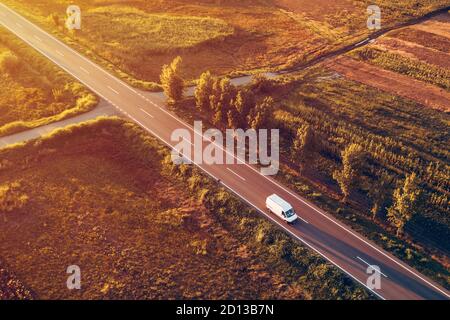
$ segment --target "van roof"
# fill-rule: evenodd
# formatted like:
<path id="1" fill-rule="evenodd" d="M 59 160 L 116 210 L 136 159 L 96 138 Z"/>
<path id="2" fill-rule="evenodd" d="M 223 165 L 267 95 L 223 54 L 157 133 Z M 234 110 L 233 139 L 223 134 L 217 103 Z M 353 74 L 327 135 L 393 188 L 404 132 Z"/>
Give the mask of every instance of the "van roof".
<path id="1" fill-rule="evenodd" d="M 285 212 L 289 211 L 288 210 L 292 209 L 292 206 L 287 202 L 277 195 L 276 194 L 273 194 L 267 198 L 274 202 L 281 207 L 281 209 Z"/>

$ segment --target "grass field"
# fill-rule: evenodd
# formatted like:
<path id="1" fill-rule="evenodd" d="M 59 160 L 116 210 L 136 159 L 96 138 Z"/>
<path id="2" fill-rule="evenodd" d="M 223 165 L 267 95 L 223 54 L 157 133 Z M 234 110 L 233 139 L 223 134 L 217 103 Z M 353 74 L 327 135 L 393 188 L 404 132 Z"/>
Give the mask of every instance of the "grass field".
<path id="1" fill-rule="evenodd" d="M 366 291 L 317 256 L 276 228 L 223 189 L 190 166 L 173 166 L 169 151 L 134 125 L 118 119 L 103 119 L 62 130 L 44 139 L 0 150 L 0 208 L 11 208 L 0 212 L 0 262 L 8 268 L 7 272 L 16 276 L 35 297 L 43 299 L 69 298 L 158 299 L 268 298 L 277 299 L 357 299 L 368 298 Z M 80 265 L 82 272 L 82 291 L 69 291 L 66 287 L 66 267 L 73 264 Z M 0 274 L 0 296 L 11 289 Z M 5 190 L 9 190 L 8 200 L 4 201 Z"/>
<path id="2" fill-rule="evenodd" d="M 84 87 L 43 57 L 6 31 L 1 28 L 0 33 L 0 79 L 2 86 L 0 93 L 0 136 L 3 136 L 63 119 L 92 109 L 97 104 L 97 98 Z"/>
<path id="3" fill-rule="evenodd" d="M 366 25 L 368 1 L 355 1 L 343 0 L 335 1 L 323 0 L 319 1 L 263 0 L 227 1 L 192 0 L 112 1 L 105 2 L 80 0 L 77 4 L 82 8 L 82 29 L 74 33 L 68 32 L 62 27 L 66 8 L 70 1 L 51 1 L 47 0 L 27 1 L 7 0 L 4 2 L 49 30 L 55 32 L 73 46 L 136 86 L 151 90 L 157 90 L 161 67 L 178 55 L 182 56 L 184 63 L 183 74 L 187 80 L 197 79 L 203 69 L 209 69 L 215 74 L 232 74 L 282 68 L 307 62 L 317 56 L 367 36 L 368 32 Z M 446 5 L 447 1 L 441 0 L 416 4 L 416 1 L 404 0 L 400 4 L 387 1 L 379 1 L 383 11 L 384 26 L 390 26 Z M 57 17 L 57 25 L 51 15 Z"/>

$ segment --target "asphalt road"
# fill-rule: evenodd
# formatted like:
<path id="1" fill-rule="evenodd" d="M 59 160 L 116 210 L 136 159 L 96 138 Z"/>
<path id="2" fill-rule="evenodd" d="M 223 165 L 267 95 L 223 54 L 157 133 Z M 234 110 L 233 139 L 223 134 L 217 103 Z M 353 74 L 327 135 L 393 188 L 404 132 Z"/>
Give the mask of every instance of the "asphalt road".
<path id="1" fill-rule="evenodd" d="M 203 170 L 232 191 L 285 231 L 321 255 L 364 286 L 368 277 L 366 271 L 369 264 L 379 266 L 381 271 L 381 289 L 370 290 L 381 299 L 450 299 L 449 292 L 434 283 L 430 280 L 335 219 L 319 208 L 270 178 L 262 175 L 258 169 L 247 164 L 234 164 L 232 165 L 197 165 Z M 111 75 L 58 40 L 0 3 L 0 23 L 23 40 L 69 73 L 117 108 L 132 120 L 169 146 L 174 146 L 170 139 L 172 132 L 177 129 L 184 128 L 194 134 L 191 126 L 185 123 L 169 112 L 164 106 L 164 100 L 145 95 Z M 274 192 L 292 204 L 302 219 L 297 224 L 290 226 L 266 211 L 265 206 L 265 198 Z"/>

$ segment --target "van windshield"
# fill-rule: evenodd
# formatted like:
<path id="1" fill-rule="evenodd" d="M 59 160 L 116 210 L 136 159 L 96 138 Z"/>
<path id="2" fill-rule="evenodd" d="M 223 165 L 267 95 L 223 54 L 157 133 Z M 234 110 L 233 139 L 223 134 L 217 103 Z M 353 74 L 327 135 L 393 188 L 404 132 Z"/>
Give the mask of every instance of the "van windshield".
<path id="1" fill-rule="evenodd" d="M 291 209 L 289 210 L 285 213 L 287 218 L 291 217 L 295 214 L 293 210 L 294 209 Z"/>

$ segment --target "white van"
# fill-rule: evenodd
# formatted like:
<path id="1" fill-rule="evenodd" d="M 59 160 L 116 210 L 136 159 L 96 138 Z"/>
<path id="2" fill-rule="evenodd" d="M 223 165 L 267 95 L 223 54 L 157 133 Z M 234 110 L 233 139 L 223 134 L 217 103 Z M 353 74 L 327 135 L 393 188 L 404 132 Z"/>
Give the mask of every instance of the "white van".
<path id="1" fill-rule="evenodd" d="M 269 210 L 270 212 L 275 214 L 277 215 L 284 220 L 289 223 L 294 223 L 298 218 L 292 206 L 287 202 L 277 195 L 273 194 L 266 198 L 266 206 Z"/>

